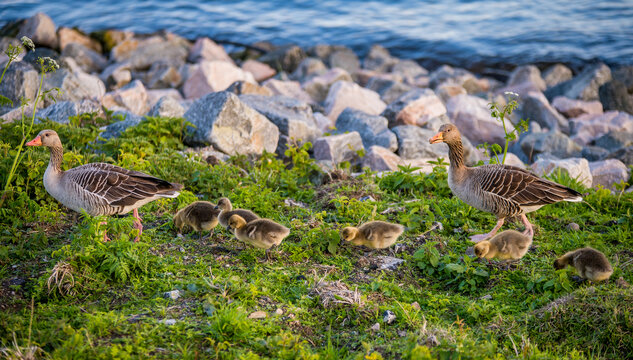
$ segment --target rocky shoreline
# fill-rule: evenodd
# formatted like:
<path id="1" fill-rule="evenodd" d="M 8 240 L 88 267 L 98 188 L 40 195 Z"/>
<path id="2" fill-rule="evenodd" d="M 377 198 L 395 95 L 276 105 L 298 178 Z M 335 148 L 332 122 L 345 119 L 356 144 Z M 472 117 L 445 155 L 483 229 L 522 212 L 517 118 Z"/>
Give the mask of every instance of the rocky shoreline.
<path id="1" fill-rule="evenodd" d="M 197 151 L 222 159 L 235 154 L 258 155 L 265 151 L 282 155 L 289 143 L 313 143 L 312 154 L 322 167 L 331 168 L 344 161 L 376 171 L 398 170 L 398 165 L 413 165 L 428 173 L 439 156 L 448 159 L 445 146 L 431 146 L 427 141 L 443 123 L 453 122 L 464 134 L 468 161 L 471 165 L 487 158 L 475 146 L 483 142 L 503 144 L 503 125 L 490 116 L 489 102 L 506 103 L 506 92 L 518 93 L 519 107 L 510 120 L 529 119 L 529 131 L 513 143 L 506 163 L 532 169 L 539 175 L 548 174 L 560 167 L 587 187 L 601 186 L 614 190 L 617 183 L 629 181 L 633 155 L 633 66 L 612 69 L 604 64 L 589 64 L 577 75 L 561 63 L 542 70 L 532 64 L 514 69 L 507 79 L 494 79 L 445 65 L 429 71 L 413 61 L 395 58 L 385 49 L 376 44 L 362 60 L 350 48 L 333 45 L 319 45 L 304 49 L 297 46 L 275 47 L 266 43 L 254 44 L 243 51 L 230 54 L 209 38 L 200 38 L 193 42 L 171 33 L 143 34 L 112 30 L 86 35 L 77 30 L 56 26 L 48 16 L 40 13 L 20 23 L 11 35 L 0 38 L 0 47 L 4 50 L 9 44 L 18 45 L 20 36 L 29 36 L 38 47 L 9 66 L 0 88 L 0 93 L 19 105 L 21 97 L 34 99 L 39 84 L 36 58 L 48 56 L 56 60 L 62 67 L 44 80 L 44 89 L 60 88 L 62 92 L 56 102 L 46 101 L 36 111 L 36 117 L 66 123 L 71 116 L 87 112 L 104 113 L 104 107 L 125 119 L 104 128 L 101 136 L 108 139 L 141 122 L 144 116 L 184 118 L 195 126 L 185 141 Z M 21 108 L 0 108 L 2 123 L 20 119 Z M 0 60 L 3 69 L 7 59 L 3 53 Z"/>

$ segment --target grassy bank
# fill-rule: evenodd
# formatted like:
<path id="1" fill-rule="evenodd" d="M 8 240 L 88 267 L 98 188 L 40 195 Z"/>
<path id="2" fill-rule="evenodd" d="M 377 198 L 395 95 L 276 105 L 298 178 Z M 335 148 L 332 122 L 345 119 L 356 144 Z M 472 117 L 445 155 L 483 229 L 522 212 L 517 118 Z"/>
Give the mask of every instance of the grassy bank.
<path id="1" fill-rule="evenodd" d="M 0 213 L 0 342 L 6 356 L 33 353 L 50 358 L 215 358 L 226 359 L 285 358 L 329 359 L 432 358 L 452 359 L 481 358 L 627 358 L 633 353 L 633 292 L 616 281 L 619 277 L 633 283 L 633 194 L 612 194 L 608 191 L 584 189 L 566 176 L 553 179 L 587 194 L 584 202 L 549 205 L 529 216 L 536 229 L 534 247 L 520 263 L 506 267 L 467 257 L 468 235 L 488 231 L 495 223 L 494 217 L 471 208 L 453 196 L 447 186 L 446 171 L 438 166 L 431 175 L 417 175 L 407 169 L 377 178 L 370 172 L 352 179 L 347 168 L 324 175 L 307 155 L 307 148 L 291 148 L 284 163 L 268 153 L 256 161 L 236 156 L 227 163 L 213 166 L 194 154 L 182 154 L 182 120 L 151 118 L 117 138 L 96 144 L 97 127 L 113 120 L 82 116 L 65 125 L 46 123 L 35 125 L 34 133 L 46 128 L 56 129 L 65 145 L 64 169 L 101 160 L 184 184 L 186 190 L 175 200 L 158 200 L 139 209 L 146 229 L 139 243 L 129 241 L 135 237 L 131 216 L 108 218 L 107 233 L 114 241 L 101 243 L 102 218 L 84 217 L 67 210 L 47 194 L 41 181 L 50 156 L 44 148 L 27 149 Z M 199 198 L 215 202 L 220 196 L 228 196 L 236 206 L 247 208 L 292 228 L 290 235 L 268 261 L 262 251 L 246 246 L 219 227 L 200 241 L 197 234 L 178 236 L 170 219 L 178 209 Z M 373 219 L 397 222 L 409 227 L 395 256 L 406 261 L 395 270 L 380 270 L 375 263 L 376 255 L 392 255 L 386 250 L 366 257 L 364 250 L 339 243 L 338 229 Z M 592 246 L 604 252 L 615 267 L 609 283 L 579 285 L 570 279 L 573 269 L 553 270 L 555 256 L 582 246 Z M 22 139 L 19 125 L 3 125 L 0 129 L 0 176 L 2 183 L 13 160 L 14 146 Z M 391 324 L 383 323 L 383 313 L 390 309 L 397 317 Z M 181 296 L 175 300 L 165 298 L 164 292 L 179 290 Z M 444 227 L 420 238 L 438 220 Z M 565 230 L 571 221 L 580 225 L 580 231 Z M 307 204 L 305 208 L 285 202 L 286 198 Z M 256 312 L 265 312 L 264 319 L 249 319 Z M 378 322 L 379 330 L 369 330 Z"/>

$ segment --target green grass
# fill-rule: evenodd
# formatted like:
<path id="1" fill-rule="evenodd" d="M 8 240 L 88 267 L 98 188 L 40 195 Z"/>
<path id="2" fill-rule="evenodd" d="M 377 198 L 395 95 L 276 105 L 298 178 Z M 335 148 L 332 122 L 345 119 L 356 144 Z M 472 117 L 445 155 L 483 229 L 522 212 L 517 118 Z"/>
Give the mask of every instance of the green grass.
<path id="1" fill-rule="evenodd" d="M 451 195 L 442 167 L 427 175 L 418 175 L 408 168 L 376 179 L 370 171 L 354 179 L 343 171 L 324 175 L 308 156 L 308 147 L 290 149 L 285 163 L 268 153 L 256 160 L 236 156 L 224 164 L 212 166 L 197 156 L 183 153 L 182 135 L 188 126 L 180 119 L 152 118 L 114 140 L 94 142 L 98 129 L 106 120 L 83 116 L 64 126 L 48 122 L 35 125 L 34 134 L 47 127 L 57 130 L 65 146 L 65 168 L 102 160 L 185 184 L 185 190 L 178 199 L 154 201 L 140 209 L 145 227 L 141 241 L 135 244 L 131 217 L 91 218 L 65 209 L 44 191 L 42 180 L 49 154 L 44 148 L 27 149 L 0 214 L 0 343 L 4 357 L 26 358 L 28 352 L 51 358 L 275 359 L 405 359 L 600 358 L 623 359 L 633 354 L 633 292 L 615 283 L 618 277 L 633 283 L 633 194 L 613 195 L 606 190 L 581 189 L 574 180 L 560 175 L 555 179 L 586 193 L 585 202 L 549 205 L 529 216 L 535 228 L 535 249 L 508 269 L 466 256 L 469 234 L 489 231 L 496 221 L 493 216 L 472 209 Z M 268 262 L 262 251 L 246 246 L 219 227 L 200 242 L 196 233 L 178 237 L 171 220 L 178 209 L 197 199 L 214 201 L 227 195 L 236 206 L 248 208 L 291 227 L 292 232 Z M 377 270 L 361 249 L 339 243 L 338 229 L 373 219 L 400 222 L 409 228 L 401 239 L 405 250 L 395 255 L 406 260 L 396 271 Z M 552 264 L 557 255 L 582 246 L 592 246 L 604 252 L 615 267 L 610 282 L 578 285 L 570 279 L 574 269 L 554 270 Z M 0 179 L 3 184 L 21 133 L 17 125 L 3 125 L 0 129 Z M 349 290 L 359 292 L 358 301 L 324 304 L 315 289 L 319 281 L 340 282 Z M 392 324 L 383 323 L 381 314 L 389 309 L 398 316 Z M 445 227 L 418 239 L 437 220 Z M 287 198 L 308 203 L 308 208 L 284 205 Z M 178 289 L 182 296 L 176 300 L 165 299 L 163 293 Z M 569 232 L 564 228 L 571 222 L 579 223 L 581 231 Z M 265 311 L 265 319 L 248 318 L 254 311 Z M 101 243 L 104 227 L 114 242 Z M 375 201 L 359 201 L 369 194 Z M 381 324 L 378 331 L 369 330 L 376 323 Z M 99 227 L 99 222 L 108 219 L 108 225 Z"/>

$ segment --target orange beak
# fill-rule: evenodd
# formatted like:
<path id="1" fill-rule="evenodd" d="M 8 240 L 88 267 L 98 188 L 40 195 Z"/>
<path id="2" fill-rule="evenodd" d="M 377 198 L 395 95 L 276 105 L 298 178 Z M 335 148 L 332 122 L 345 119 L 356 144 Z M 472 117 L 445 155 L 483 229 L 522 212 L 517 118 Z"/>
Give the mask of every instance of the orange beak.
<path id="1" fill-rule="evenodd" d="M 432 144 L 443 142 L 443 137 L 442 132 L 438 132 L 437 134 L 430 139 L 429 138 L 429 143 Z"/>
<path id="2" fill-rule="evenodd" d="M 42 137 L 38 136 L 29 142 L 24 145 L 28 146 L 41 146 L 42 144 L 41 138 Z"/>

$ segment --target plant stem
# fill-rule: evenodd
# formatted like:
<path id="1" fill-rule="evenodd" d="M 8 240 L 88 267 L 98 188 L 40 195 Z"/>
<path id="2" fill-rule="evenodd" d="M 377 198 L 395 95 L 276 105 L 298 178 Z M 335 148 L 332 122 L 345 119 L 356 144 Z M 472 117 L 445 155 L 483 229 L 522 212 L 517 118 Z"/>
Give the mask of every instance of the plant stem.
<path id="1" fill-rule="evenodd" d="M 6 64 L 1 76 L 0 77 L 0 83 L 2 83 L 3 78 L 8 68 L 12 62 L 13 61 L 13 57 L 9 57 L 9 60 L 7 64 Z"/>

